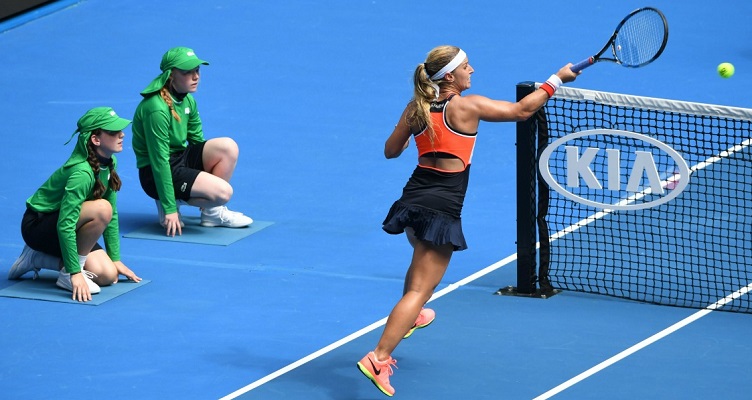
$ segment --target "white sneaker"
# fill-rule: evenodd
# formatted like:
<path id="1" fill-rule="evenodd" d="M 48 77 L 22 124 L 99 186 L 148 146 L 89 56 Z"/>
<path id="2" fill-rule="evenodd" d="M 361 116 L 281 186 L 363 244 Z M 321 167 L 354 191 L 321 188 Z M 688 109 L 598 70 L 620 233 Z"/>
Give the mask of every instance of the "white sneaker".
<path id="1" fill-rule="evenodd" d="M 217 227 L 217 226 L 233 228 L 239 228 L 246 227 L 252 224 L 253 220 L 249 217 L 239 212 L 230 211 L 226 206 L 220 206 L 207 209 L 202 209 L 200 226 L 209 227 Z"/>
<path id="2" fill-rule="evenodd" d="M 64 270 L 66 269 L 62 269 L 59 274 L 56 284 L 59 287 L 67 290 L 72 292 L 73 290 L 71 279 L 71 275 Z M 101 289 L 92 279 L 98 275 L 86 270 L 82 270 L 81 273 L 84 277 L 89 289 L 91 294 L 95 294 L 100 293 Z"/>
<path id="3" fill-rule="evenodd" d="M 155 200 L 158 211 L 160 225 L 163 227 L 166 227 L 165 217 L 165 213 L 160 201 L 159 200 Z M 180 206 L 185 203 L 181 199 L 176 201 L 178 215 L 179 217 L 180 227 L 182 228 L 184 227 L 184 223 L 182 219 L 182 216 L 180 212 Z"/>
<path id="4" fill-rule="evenodd" d="M 34 279 L 36 279 L 41 269 L 49 269 L 57 271 L 60 269 L 61 263 L 61 259 L 57 257 L 34 250 L 25 245 L 20 256 L 17 259 L 12 266 L 8 274 L 8 280 L 18 279 L 26 273 L 30 271 L 34 271 Z"/>

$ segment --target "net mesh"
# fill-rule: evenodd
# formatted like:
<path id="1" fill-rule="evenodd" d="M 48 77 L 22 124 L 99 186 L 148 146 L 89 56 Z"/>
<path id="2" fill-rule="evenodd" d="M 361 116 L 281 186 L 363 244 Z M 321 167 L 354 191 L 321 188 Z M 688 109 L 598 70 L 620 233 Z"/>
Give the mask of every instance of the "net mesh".
<path id="1" fill-rule="evenodd" d="M 540 196 L 548 204 L 539 204 L 539 213 L 545 216 L 540 235 L 548 234 L 550 261 L 542 262 L 541 269 L 554 288 L 615 296 L 653 303 L 705 309 L 714 304 L 724 310 L 750 312 L 750 299 L 745 294 L 752 281 L 750 271 L 752 228 L 752 151 L 750 147 L 752 110 L 563 88 L 544 107 L 538 131 L 543 188 L 551 196 Z"/>

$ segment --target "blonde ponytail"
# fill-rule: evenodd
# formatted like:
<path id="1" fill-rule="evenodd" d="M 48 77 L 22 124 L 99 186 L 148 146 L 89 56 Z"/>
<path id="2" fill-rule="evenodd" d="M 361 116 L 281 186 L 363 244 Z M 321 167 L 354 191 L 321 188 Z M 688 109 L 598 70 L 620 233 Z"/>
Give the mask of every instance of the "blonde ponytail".
<path id="1" fill-rule="evenodd" d="M 455 56 L 459 53 L 460 49 L 455 46 L 444 45 L 434 48 L 429 52 L 425 62 L 418 65 L 415 70 L 413 77 L 414 92 L 412 101 L 414 105 L 407 114 L 407 122 L 411 127 L 426 128 L 431 143 L 433 143 L 435 138 L 435 134 L 430 116 L 430 111 L 431 103 L 437 100 L 439 96 L 439 88 L 444 82 L 443 78 L 433 82 L 430 77 L 437 73 L 445 66 L 450 63 Z"/>

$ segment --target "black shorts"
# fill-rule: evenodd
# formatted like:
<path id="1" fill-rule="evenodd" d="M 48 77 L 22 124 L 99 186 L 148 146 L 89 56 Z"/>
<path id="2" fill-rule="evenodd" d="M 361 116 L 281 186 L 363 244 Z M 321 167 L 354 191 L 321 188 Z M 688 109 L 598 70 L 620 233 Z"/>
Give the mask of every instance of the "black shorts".
<path id="1" fill-rule="evenodd" d="M 39 251 L 54 256 L 63 258 L 57 229 L 57 225 L 59 218 L 59 210 L 51 213 L 43 213 L 27 208 L 22 220 L 21 229 L 22 236 L 26 244 L 34 250 Z M 92 251 L 103 249 L 97 242 L 91 250 Z"/>
<path id="2" fill-rule="evenodd" d="M 189 145 L 184 152 L 171 154 L 169 162 L 170 164 L 174 194 L 176 199 L 186 201 L 190 199 L 192 187 L 196 179 L 200 172 L 204 172 L 204 167 L 202 158 L 205 142 Z M 142 188 L 147 195 L 155 200 L 159 200 L 159 197 L 151 164 L 139 169 L 139 178 Z"/>

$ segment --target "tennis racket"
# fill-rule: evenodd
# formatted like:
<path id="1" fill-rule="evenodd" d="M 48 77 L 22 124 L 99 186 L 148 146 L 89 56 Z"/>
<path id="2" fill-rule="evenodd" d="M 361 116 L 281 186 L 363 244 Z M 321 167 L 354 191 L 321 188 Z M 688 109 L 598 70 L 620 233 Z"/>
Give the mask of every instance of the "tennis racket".
<path id="1" fill-rule="evenodd" d="M 645 66 L 658 58 L 665 48 L 668 38 L 668 26 L 666 18 L 657 8 L 645 7 L 633 11 L 622 20 L 607 43 L 600 52 L 570 67 L 573 72 L 578 72 L 598 62 L 605 61 L 613 62 L 626 67 L 633 68 Z M 608 56 L 607 52 L 610 48 L 612 57 Z"/>

